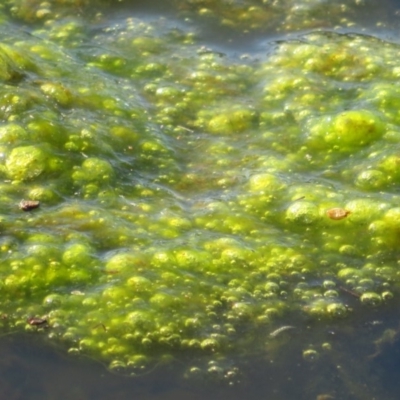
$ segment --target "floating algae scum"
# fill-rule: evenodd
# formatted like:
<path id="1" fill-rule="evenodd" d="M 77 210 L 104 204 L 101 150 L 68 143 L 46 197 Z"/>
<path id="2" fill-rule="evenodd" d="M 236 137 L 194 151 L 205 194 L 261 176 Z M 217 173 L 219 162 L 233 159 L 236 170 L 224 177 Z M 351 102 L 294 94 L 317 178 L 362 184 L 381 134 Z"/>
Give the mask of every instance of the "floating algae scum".
<path id="1" fill-rule="evenodd" d="M 87 1 L 49 2 L 8 0 L 1 8 L 0 79 L 1 233 L 0 242 L 0 309 L 3 332 L 39 332 L 72 353 L 90 356 L 122 374 L 142 375 L 157 366 L 178 360 L 186 365 L 186 377 L 211 376 L 235 385 L 241 373 L 232 360 L 252 354 L 276 354 L 288 341 L 280 339 L 313 325 L 348 324 L 367 310 L 383 309 L 398 301 L 400 277 L 398 261 L 400 232 L 400 113 L 400 46 L 370 35 L 343 33 L 337 27 L 362 31 L 358 18 L 372 9 L 372 2 L 345 2 L 332 5 L 317 1 L 247 2 L 240 3 L 177 1 L 175 5 L 179 20 L 141 18 L 133 13 L 128 19 L 112 19 L 112 5 Z M 233 32 L 292 32 L 291 39 L 274 42 L 259 54 L 224 55 L 201 41 L 201 24 L 220 24 Z M 317 362 L 322 351 L 335 351 L 334 343 L 304 343 L 302 354 L 305 361 Z M 17 206 L 22 199 L 39 205 L 24 211 Z"/>

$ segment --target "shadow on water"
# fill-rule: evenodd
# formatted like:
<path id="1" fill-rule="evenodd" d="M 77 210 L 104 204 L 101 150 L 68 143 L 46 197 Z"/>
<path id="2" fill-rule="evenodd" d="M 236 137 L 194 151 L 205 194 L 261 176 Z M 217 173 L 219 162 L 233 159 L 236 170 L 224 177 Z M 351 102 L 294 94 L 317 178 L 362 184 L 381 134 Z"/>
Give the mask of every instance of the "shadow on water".
<path id="1" fill-rule="evenodd" d="M 265 398 L 275 400 L 328 400 L 333 399 L 350 400 L 399 399 L 400 387 L 399 373 L 400 367 L 400 312 L 395 307 L 385 310 L 368 310 L 366 314 L 351 322 L 347 319 L 340 322 L 324 324 L 296 324 L 295 328 L 283 332 L 267 341 L 264 352 L 236 361 L 241 372 L 239 382 L 233 387 L 222 383 L 212 378 L 183 379 L 183 364 L 179 363 L 157 369 L 140 377 L 128 377 L 110 373 L 100 364 L 92 360 L 67 355 L 63 350 L 49 346 L 41 335 L 8 335 L 0 338 L 0 400 L 38 399 L 81 400 L 115 400 L 132 398 L 144 400 L 167 400 L 172 399 L 215 400 L 219 399 L 246 400 Z"/>
<path id="2" fill-rule="evenodd" d="M 7 399 L 42 399 L 78 400 L 91 399 L 125 399 L 129 398 L 152 399 L 186 398 L 186 391 L 183 386 L 177 387 L 171 378 L 171 371 L 163 371 L 163 374 L 150 375 L 139 379 L 116 375 L 109 372 L 101 365 L 88 359 L 69 357 L 56 349 L 47 345 L 41 338 L 23 335 L 3 337 L 0 342 L 0 400 Z"/>

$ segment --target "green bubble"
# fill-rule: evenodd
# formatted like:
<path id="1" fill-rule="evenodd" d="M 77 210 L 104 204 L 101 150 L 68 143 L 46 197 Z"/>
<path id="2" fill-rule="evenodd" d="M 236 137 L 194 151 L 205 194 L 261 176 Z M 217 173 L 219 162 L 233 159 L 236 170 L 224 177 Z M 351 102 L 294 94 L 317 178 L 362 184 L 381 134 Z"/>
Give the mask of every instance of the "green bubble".
<path id="1" fill-rule="evenodd" d="M 392 292 L 388 291 L 383 291 L 385 292 L 382 292 L 381 296 L 384 301 L 387 301 L 393 299 L 394 295 Z"/>
<path id="2" fill-rule="evenodd" d="M 128 357 L 127 366 L 130 368 L 137 370 L 145 370 L 148 366 L 150 362 L 150 358 L 144 355 L 140 354 L 138 354 Z"/>
<path id="3" fill-rule="evenodd" d="M 160 52 L 163 48 L 163 43 L 160 38 L 147 36 L 139 36 L 132 40 L 132 46 L 137 49 L 143 51 L 152 53 L 156 53 Z"/>
<path id="4" fill-rule="evenodd" d="M 109 365 L 109 369 L 114 372 L 122 372 L 126 370 L 127 364 L 122 361 L 118 360 L 113 360 Z"/>
<path id="5" fill-rule="evenodd" d="M 35 200 L 47 203 L 54 203 L 60 200 L 60 197 L 52 188 L 48 187 L 39 186 L 31 189 L 28 196 L 30 200 Z"/>
<path id="6" fill-rule="evenodd" d="M 320 355 L 319 354 L 316 350 L 312 349 L 306 349 L 308 350 L 304 350 L 302 354 L 304 360 L 308 362 L 316 362 L 319 358 Z"/>
<path id="7" fill-rule="evenodd" d="M 88 158 L 83 162 L 81 167 L 76 170 L 72 175 L 73 180 L 77 182 L 88 182 L 107 183 L 111 181 L 114 177 L 114 171 L 112 166 L 108 161 L 92 157 L 94 158 Z"/>
<path id="8" fill-rule="evenodd" d="M 309 140 L 313 147 L 317 147 L 333 148 L 342 151 L 348 152 L 355 148 L 367 145 L 383 136 L 385 130 L 385 126 L 382 120 L 376 115 L 370 111 L 366 110 L 349 110 L 324 119 L 315 123 L 311 126 Z"/>
<path id="9" fill-rule="evenodd" d="M 77 243 L 72 245 L 67 248 L 62 257 L 63 263 L 69 266 L 78 265 L 86 266 L 87 267 L 91 265 L 93 251 L 88 245 L 82 244 Z"/>
<path id="10" fill-rule="evenodd" d="M 10 123 L 10 124 L 0 127 L 0 143 L 5 144 L 15 144 L 21 142 L 22 142 L 28 139 L 28 135 L 25 129 L 19 125 L 14 123 Z"/>
<path id="11" fill-rule="evenodd" d="M 202 350 L 204 350 L 208 352 L 216 352 L 218 351 L 220 347 L 220 343 L 217 340 L 209 338 L 210 339 L 204 339 L 201 343 L 200 345 Z"/>
<path id="12" fill-rule="evenodd" d="M 198 266 L 206 262 L 208 258 L 209 257 L 207 253 L 194 250 L 187 249 L 183 249 L 175 252 L 175 255 L 176 263 L 182 267 L 193 267 Z"/>
<path id="13" fill-rule="evenodd" d="M 250 304 L 242 302 L 237 302 L 232 306 L 232 310 L 234 314 L 241 318 L 247 319 L 253 317 L 255 313 L 254 309 Z"/>
<path id="14" fill-rule="evenodd" d="M 60 254 L 59 250 L 57 246 L 53 246 L 51 242 L 46 244 L 42 244 L 38 243 L 29 245 L 26 250 L 28 254 L 34 256 L 38 259 L 47 260 L 45 261 L 50 262 L 58 259 Z M 55 242 L 54 240 L 53 243 Z"/>
<path id="15" fill-rule="evenodd" d="M 274 282 L 267 282 L 264 287 L 264 289 L 266 292 L 270 292 L 275 293 L 279 292 L 280 288 L 278 284 Z M 268 277 L 270 277 L 271 274 L 270 273 Z"/>
<path id="16" fill-rule="evenodd" d="M 58 294 L 50 294 L 43 299 L 43 304 L 47 307 L 52 307 L 50 308 L 57 307 L 58 307 L 63 304 L 64 301 L 63 296 L 62 296 Z"/>
<path id="17" fill-rule="evenodd" d="M 334 281 L 330 280 L 325 280 L 323 283 L 323 287 L 326 289 L 332 289 L 336 287 L 336 283 Z"/>
<path id="18" fill-rule="evenodd" d="M 147 293 L 151 290 L 152 286 L 152 282 L 148 279 L 144 277 L 140 276 L 132 276 L 134 277 L 130 277 L 127 281 L 127 286 L 136 294 L 140 294 Z"/>
<path id="19" fill-rule="evenodd" d="M 278 178 L 271 174 L 267 173 L 263 173 L 261 174 L 257 174 L 252 176 L 249 181 L 249 189 L 253 192 L 264 192 L 268 194 L 273 193 L 283 188 L 285 186 L 279 180 Z"/>
<path id="20" fill-rule="evenodd" d="M 345 317 L 348 313 L 348 311 L 346 307 L 343 304 L 339 303 L 332 303 L 328 305 L 326 310 L 330 316 L 337 318 L 341 318 Z M 338 296 L 333 296 L 336 297 Z"/>
<path id="21" fill-rule="evenodd" d="M 340 270 L 339 269 L 338 276 L 339 278 L 344 279 L 352 278 L 361 276 L 362 274 L 363 273 L 359 270 L 355 268 L 348 267 Z"/>
<path id="22" fill-rule="evenodd" d="M 363 304 L 371 306 L 377 306 L 381 304 L 382 302 L 382 298 L 377 293 L 373 292 L 366 292 L 361 295 L 360 300 Z"/>
<path id="23" fill-rule="evenodd" d="M 106 270 L 110 272 L 118 272 L 128 270 L 134 271 L 137 266 L 141 261 L 140 257 L 138 258 L 135 254 L 129 253 L 121 253 L 113 256 L 109 259 L 105 266 Z"/>
<path id="24" fill-rule="evenodd" d="M 310 225 L 318 223 L 320 219 L 320 213 L 319 208 L 316 204 L 306 201 L 299 201 L 294 203 L 287 209 L 286 214 L 286 219 L 289 223 L 297 225 Z"/>
<path id="25" fill-rule="evenodd" d="M 335 298 L 339 296 L 339 293 L 335 290 L 326 290 L 328 291 L 324 292 L 324 297 L 331 298 Z"/>
<path id="26" fill-rule="evenodd" d="M 74 347 L 70 347 L 68 350 L 68 354 L 72 355 L 76 355 L 75 356 L 80 354 L 80 352 L 79 348 Z M 68 336 L 65 336 L 64 334 L 63 339 L 64 339 L 68 341 Z"/>
<path id="27" fill-rule="evenodd" d="M 369 190 L 374 190 L 379 189 L 387 185 L 387 176 L 383 172 L 376 170 L 367 170 L 360 173 L 357 177 L 355 182 L 358 187 L 362 189 Z"/>
<path id="28" fill-rule="evenodd" d="M 351 213 L 348 215 L 347 220 L 359 224 L 364 224 L 370 222 L 375 219 L 379 217 L 388 207 L 388 205 L 382 202 L 382 203 L 372 199 L 360 199 L 362 198 L 348 201 L 344 208 Z"/>
<path id="29" fill-rule="evenodd" d="M 322 344 L 321 347 L 324 351 L 329 352 L 332 350 L 332 344 L 327 342 L 326 342 Z"/>
<path id="30" fill-rule="evenodd" d="M 157 293 L 150 298 L 150 303 L 155 307 L 163 309 L 168 309 L 173 306 L 177 304 L 177 299 L 172 295 L 165 293 Z"/>
<path id="31" fill-rule="evenodd" d="M 393 207 L 395 208 L 390 208 L 384 215 L 384 221 L 387 223 L 388 227 L 395 227 L 399 226 L 398 224 L 400 221 L 400 207 Z"/>
<path id="32" fill-rule="evenodd" d="M 372 112 L 364 110 L 360 110 L 358 111 L 347 111 L 340 114 L 334 118 L 331 133 L 327 135 L 327 142 L 333 144 L 362 146 L 371 142 L 382 136 L 384 129 L 384 123 L 375 115 Z"/>
<path id="33" fill-rule="evenodd" d="M 46 83 L 41 85 L 40 89 L 48 98 L 55 101 L 64 107 L 68 107 L 72 105 L 73 99 L 72 92 L 63 85 L 59 83 Z"/>
<path id="34" fill-rule="evenodd" d="M 130 128 L 123 126 L 115 126 L 111 128 L 110 132 L 114 137 L 119 139 L 128 144 L 131 145 L 137 141 L 139 137 L 139 133 L 131 128 Z"/>
<path id="35" fill-rule="evenodd" d="M 96 307 L 98 304 L 97 298 L 87 297 L 83 299 L 82 304 L 83 306 L 92 307 Z"/>
<path id="36" fill-rule="evenodd" d="M 208 124 L 208 129 L 211 133 L 218 134 L 227 134 L 238 133 L 243 132 L 251 128 L 255 124 L 256 120 L 256 114 L 252 111 L 243 109 L 231 112 L 225 112 L 212 117 Z"/>
<path id="37" fill-rule="evenodd" d="M 97 350 L 97 343 L 94 339 L 86 338 L 79 341 L 79 350 L 87 352 L 92 353 Z"/>
<path id="38" fill-rule="evenodd" d="M 134 329 L 143 329 L 148 331 L 152 331 L 155 328 L 154 313 L 145 311 L 141 311 L 137 310 L 139 311 L 134 311 L 128 314 L 125 319 L 126 324 L 130 327 Z"/>

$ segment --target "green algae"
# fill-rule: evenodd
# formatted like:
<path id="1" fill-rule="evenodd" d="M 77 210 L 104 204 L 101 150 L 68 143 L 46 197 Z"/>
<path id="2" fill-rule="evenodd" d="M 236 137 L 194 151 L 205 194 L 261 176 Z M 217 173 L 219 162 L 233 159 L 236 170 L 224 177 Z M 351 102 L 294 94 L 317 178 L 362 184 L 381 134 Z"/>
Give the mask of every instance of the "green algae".
<path id="1" fill-rule="evenodd" d="M 179 13 L 181 18 L 195 18 L 210 23 L 214 23 L 227 28 L 248 32 L 253 30 L 270 31 L 274 30 L 287 31 L 321 28 L 319 27 L 354 26 L 360 19 L 359 13 L 370 12 L 373 7 L 375 14 L 380 14 L 380 8 L 376 7 L 373 1 L 368 0 L 355 2 L 343 0 L 339 3 L 332 3 L 321 0 L 304 1 L 284 0 L 277 2 L 266 0 L 257 0 L 233 1 L 223 0 L 219 1 L 205 0 L 176 0 L 172 3 L 175 10 Z M 56 30 L 50 30 L 52 39 L 72 43 L 70 35 L 79 36 L 85 30 L 84 25 L 74 18 L 78 15 L 84 15 L 94 22 L 114 7 L 128 6 L 133 4 L 130 0 L 124 0 L 117 4 L 110 0 L 57 0 L 50 2 L 44 2 L 40 0 L 6 0 L 3 6 L 4 12 L 10 15 L 17 20 L 32 24 L 43 24 L 49 26 L 59 26 Z M 161 45 L 149 45 L 147 39 L 137 38 L 138 47 L 145 45 L 147 51 L 151 52 Z"/>
<path id="2" fill-rule="evenodd" d="M 35 178 L 42 174 L 46 170 L 47 164 L 47 157 L 45 152 L 37 146 L 20 146 L 13 149 L 7 159 L 5 165 L 8 176 L 14 180 L 30 180 Z"/>
<path id="3" fill-rule="evenodd" d="M 253 30 L 268 30 L 289 31 L 324 27 L 347 26 L 354 26 L 359 13 L 365 8 L 370 9 L 374 6 L 373 2 L 367 1 L 348 2 L 346 1 L 333 3 L 317 0 L 299 2 L 291 0 L 276 1 L 264 0 L 231 1 L 225 0 L 216 2 L 211 0 L 192 0 L 184 1 L 176 0 L 177 7 L 181 10 L 184 16 L 196 17 L 206 21 L 213 22 L 225 27 L 241 30 L 245 32 Z"/>
<path id="4" fill-rule="evenodd" d="M 399 282 L 396 271 L 399 230 L 397 149 L 399 142 L 396 81 L 399 73 L 399 46 L 370 36 L 317 32 L 277 44 L 269 56 L 260 59 L 227 57 L 201 48 L 192 31 L 176 29 L 165 19 L 153 23 L 133 18 L 110 25 L 92 36 L 81 21 L 65 18 L 89 2 L 60 2 L 59 21 L 52 20 L 52 6 L 21 1 L 10 9 L 15 18 L 28 21 L 49 20 L 16 42 L 4 26 L 4 75 L 0 133 L 2 188 L 1 192 L 0 307 L 11 329 L 41 330 L 68 348 L 71 354 L 87 354 L 108 364 L 114 370 L 142 373 L 156 363 L 180 357 L 228 360 L 230 356 L 263 350 L 275 326 L 292 314 L 323 321 L 349 318 L 358 308 L 349 307 L 341 287 L 356 294 L 359 306 L 376 307 L 395 298 Z M 24 214 L 17 206 L 22 198 L 41 201 L 40 209 Z M 338 222 L 327 217 L 326 210 L 341 206 L 350 213 Z M 26 324 L 28 316 L 46 316 L 50 329 Z"/>

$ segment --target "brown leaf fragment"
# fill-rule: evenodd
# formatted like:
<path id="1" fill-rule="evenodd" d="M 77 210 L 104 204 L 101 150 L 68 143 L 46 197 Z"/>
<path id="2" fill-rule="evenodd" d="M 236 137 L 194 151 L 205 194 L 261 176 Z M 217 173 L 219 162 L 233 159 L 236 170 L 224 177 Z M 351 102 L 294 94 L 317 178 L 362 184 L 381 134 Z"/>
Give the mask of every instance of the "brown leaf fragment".
<path id="1" fill-rule="evenodd" d="M 328 210 L 327 209 L 326 213 L 329 218 L 335 220 L 340 220 L 346 218 L 351 212 L 342 208 L 332 208 Z"/>
<path id="2" fill-rule="evenodd" d="M 27 200 L 21 200 L 21 202 L 19 204 L 19 208 L 24 211 L 29 211 L 36 208 L 40 206 L 40 202 L 39 201 Z"/>

